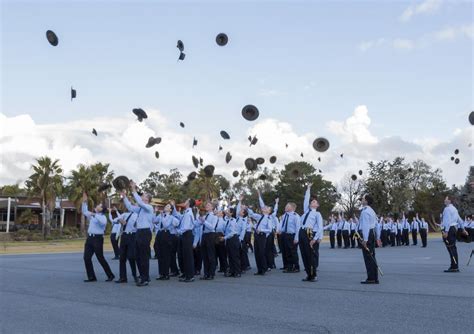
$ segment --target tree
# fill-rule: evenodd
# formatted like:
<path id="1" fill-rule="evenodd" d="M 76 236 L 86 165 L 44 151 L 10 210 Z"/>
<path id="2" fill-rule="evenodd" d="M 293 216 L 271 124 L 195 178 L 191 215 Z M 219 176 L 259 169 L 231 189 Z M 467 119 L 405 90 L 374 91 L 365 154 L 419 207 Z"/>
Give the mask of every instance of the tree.
<path id="1" fill-rule="evenodd" d="M 260 190 L 262 197 L 266 203 L 272 203 L 276 197 L 274 190 L 279 178 L 279 172 L 276 168 L 271 169 L 264 167 L 265 168 L 258 167 L 257 171 L 251 171 L 245 170 L 240 173 L 238 182 L 234 183 L 231 190 L 236 194 L 245 196 L 246 203 L 250 204 L 258 202 L 258 197 L 257 190 Z M 265 180 L 258 178 L 263 175 L 265 176 Z"/>
<path id="2" fill-rule="evenodd" d="M 140 184 L 140 190 L 150 193 L 154 197 L 167 201 L 173 199 L 179 203 L 185 200 L 185 194 L 183 190 L 182 174 L 180 173 L 178 169 L 171 169 L 169 174 L 161 174 L 158 172 L 151 172 L 147 178 Z"/>
<path id="3" fill-rule="evenodd" d="M 59 160 L 53 160 L 49 157 L 45 156 L 36 159 L 36 164 L 32 166 L 34 173 L 29 177 L 25 183 L 28 191 L 31 195 L 39 196 L 41 198 L 42 218 L 42 231 L 44 238 L 50 234 L 51 213 L 54 208 L 56 196 L 62 192 L 63 182 L 62 169 L 59 164 Z"/>
<path id="4" fill-rule="evenodd" d="M 346 174 L 340 183 L 338 188 L 340 196 L 338 198 L 338 203 L 342 208 L 348 217 L 352 217 L 356 213 L 359 202 L 359 198 L 362 196 L 363 184 L 360 179 L 353 180 L 350 174 Z"/>
<path id="5" fill-rule="evenodd" d="M 72 171 L 67 188 L 70 200 L 73 201 L 78 211 L 81 208 L 83 192 L 86 192 L 90 201 L 89 205 L 96 204 L 105 200 L 104 195 L 98 192 L 99 186 L 104 183 L 111 182 L 114 175 L 113 171 L 109 171 L 109 164 L 98 163 L 88 166 L 82 164 L 78 165 L 77 169 Z M 81 222 L 80 229 L 81 235 L 85 235 L 85 217 L 81 214 Z"/>
<path id="6" fill-rule="evenodd" d="M 469 215 L 474 215 L 474 166 L 471 166 L 465 183 L 460 192 L 459 203 L 459 212 L 462 217 Z"/>
<path id="7" fill-rule="evenodd" d="M 189 183 L 189 187 L 186 187 L 187 193 L 189 197 L 206 201 L 209 201 L 220 197 L 221 189 L 219 181 L 216 175 L 209 177 L 206 176 L 203 169 L 200 169 L 196 178 L 196 179 Z"/>
<path id="8" fill-rule="evenodd" d="M 23 189 L 18 185 L 20 184 L 15 184 L 13 185 L 5 185 L 1 187 L 0 188 L 0 194 L 3 196 L 13 197 L 23 195 L 26 193 L 25 189 Z"/>

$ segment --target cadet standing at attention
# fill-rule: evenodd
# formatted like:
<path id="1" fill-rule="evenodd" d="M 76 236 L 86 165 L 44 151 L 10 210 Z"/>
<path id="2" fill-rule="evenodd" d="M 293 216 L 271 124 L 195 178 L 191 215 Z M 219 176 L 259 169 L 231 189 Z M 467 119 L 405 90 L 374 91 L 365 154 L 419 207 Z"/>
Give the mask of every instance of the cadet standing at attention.
<path id="1" fill-rule="evenodd" d="M 362 208 L 359 221 L 362 232 L 361 236 L 363 240 L 361 242 L 363 256 L 367 273 L 367 279 L 360 284 L 379 284 L 378 275 L 378 270 L 375 255 L 375 242 L 381 243 L 376 234 L 375 228 L 377 220 L 376 214 L 371 207 L 373 200 L 370 195 L 366 194 L 362 199 L 363 208 Z"/>

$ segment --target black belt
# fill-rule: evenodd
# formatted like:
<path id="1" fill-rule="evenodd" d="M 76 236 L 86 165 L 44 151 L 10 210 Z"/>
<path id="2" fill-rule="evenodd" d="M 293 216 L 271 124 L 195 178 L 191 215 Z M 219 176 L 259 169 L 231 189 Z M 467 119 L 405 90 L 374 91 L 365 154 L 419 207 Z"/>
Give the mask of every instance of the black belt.
<path id="1" fill-rule="evenodd" d="M 295 235 L 295 233 L 291 233 L 283 232 L 284 234 L 289 235 Z"/>
<path id="2" fill-rule="evenodd" d="M 137 233 L 135 232 L 123 232 L 124 234 L 131 235 Z"/>
<path id="3" fill-rule="evenodd" d="M 89 233 L 88 236 L 91 237 L 103 237 L 103 234 L 93 234 Z"/>

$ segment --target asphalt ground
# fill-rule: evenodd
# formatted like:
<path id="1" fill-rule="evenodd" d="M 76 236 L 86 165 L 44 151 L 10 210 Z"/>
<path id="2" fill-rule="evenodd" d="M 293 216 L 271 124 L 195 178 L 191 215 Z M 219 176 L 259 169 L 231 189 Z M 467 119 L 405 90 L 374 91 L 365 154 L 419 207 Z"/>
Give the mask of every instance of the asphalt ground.
<path id="1" fill-rule="evenodd" d="M 142 333 L 146 332 L 171 333 L 380 333 L 472 333 L 474 322 L 474 259 L 468 268 L 466 264 L 474 244 L 458 244 L 461 273 L 443 273 L 449 265 L 449 256 L 441 240 L 430 240 L 427 249 L 416 246 L 376 249 L 377 259 L 384 273 L 379 285 L 361 285 L 360 281 L 366 278 L 361 251 L 357 249 L 330 249 L 328 243 L 322 243 L 320 251 L 319 281 L 315 283 L 302 282 L 305 273 L 287 274 L 275 269 L 263 277 L 253 275 L 253 270 L 239 278 L 225 278 L 219 274 L 214 281 L 196 281 L 192 283 L 183 283 L 174 278 L 169 281 L 157 281 L 157 260 L 151 261 L 151 284 L 147 287 L 136 287 L 130 278 L 128 285 L 105 282 L 105 273 L 94 258 L 94 265 L 99 281 L 94 283 L 83 283 L 85 272 L 81 253 L 22 255 L 0 255 L 0 333 Z M 118 261 L 109 261 L 114 272 L 118 277 Z M 277 266 L 281 267 L 281 257 L 277 257 Z M 253 268 L 254 264 L 253 254 L 249 253 Z M 107 253 L 106 258 L 110 259 L 113 254 Z"/>

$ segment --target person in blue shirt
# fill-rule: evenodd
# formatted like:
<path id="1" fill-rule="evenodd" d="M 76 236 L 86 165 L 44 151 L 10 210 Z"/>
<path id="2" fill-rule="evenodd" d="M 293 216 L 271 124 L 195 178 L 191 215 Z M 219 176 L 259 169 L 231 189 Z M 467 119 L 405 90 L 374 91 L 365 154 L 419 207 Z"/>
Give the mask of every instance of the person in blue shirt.
<path id="1" fill-rule="evenodd" d="M 271 207 L 267 207 L 263 200 L 263 199 L 259 190 L 257 190 L 258 194 L 259 205 L 261 210 L 266 206 L 269 210 L 269 214 L 272 232 L 268 235 L 267 234 L 265 249 L 266 262 L 268 271 L 271 271 L 271 269 L 276 269 L 275 256 L 277 255 L 275 245 L 275 234 L 278 221 L 277 215 L 279 200 L 280 199 L 276 197 L 273 209 Z M 299 271 L 299 265 L 298 268 Z"/>
<path id="2" fill-rule="evenodd" d="M 236 222 L 239 227 L 240 225 L 240 231 L 239 238 L 241 246 L 240 247 L 240 252 L 241 272 L 247 271 L 251 269 L 249 260 L 248 255 L 248 249 L 251 242 L 251 224 L 247 218 L 247 211 L 245 206 L 242 206 L 241 202 L 239 201 L 236 208 L 236 217 L 237 215 Z M 250 230 L 248 229 L 250 225 Z"/>
<path id="3" fill-rule="evenodd" d="M 88 199 L 87 193 L 83 193 L 82 213 L 89 222 L 87 234 L 88 234 L 85 244 L 83 257 L 86 269 L 87 279 L 83 282 L 93 282 L 97 281 L 92 261 L 92 256 L 95 254 L 99 262 L 107 275 L 106 281 L 113 281 L 115 277 L 111 270 L 109 265 L 105 259 L 103 253 L 104 232 L 107 224 L 107 219 L 104 214 L 105 207 L 101 204 L 96 205 L 93 212 L 89 212 L 87 203 Z"/>
<path id="4" fill-rule="evenodd" d="M 229 267 L 228 272 L 225 273 L 225 277 L 241 277 L 240 249 L 240 241 L 239 239 L 240 235 L 239 233 L 240 231 L 235 218 L 235 208 L 230 208 L 225 211 L 226 217 L 226 223 L 224 227 L 224 237 L 223 237 L 225 244 Z"/>
<path id="5" fill-rule="evenodd" d="M 199 224 L 202 225 L 202 236 L 200 245 L 201 249 L 201 254 L 203 263 L 204 271 L 204 275 L 200 279 L 206 280 L 210 280 L 214 279 L 217 264 L 216 253 L 216 234 L 218 221 L 218 217 L 214 214 L 215 204 L 209 201 L 205 205 L 206 214 L 198 220 Z"/>
<path id="6" fill-rule="evenodd" d="M 217 218 L 216 237 L 216 245 L 215 243 L 216 254 L 219 264 L 219 268 L 218 272 L 222 273 L 226 273 L 228 269 L 227 253 L 224 240 L 222 237 L 224 237 L 224 230 L 227 220 L 221 207 L 216 207 L 215 214 Z"/>
<path id="7" fill-rule="evenodd" d="M 137 284 L 139 287 L 148 285 L 150 281 L 149 270 L 149 262 L 151 253 L 150 249 L 150 245 L 152 237 L 154 211 L 153 207 L 150 203 L 151 199 L 151 195 L 147 193 L 143 193 L 141 196 L 137 194 L 136 185 L 133 181 L 130 181 L 130 189 L 131 187 L 133 197 L 137 205 L 132 205 L 126 195 L 125 190 L 121 194 L 125 205 L 128 210 L 137 214 L 137 218 L 134 226 L 137 228 L 136 234 L 137 256 L 137 263 L 140 274 L 140 280 Z"/>
<path id="8" fill-rule="evenodd" d="M 120 234 L 120 228 L 121 228 L 120 224 L 113 224 L 110 236 L 110 240 L 114 253 L 114 258 L 111 259 L 114 260 L 119 260 L 119 258 L 120 252 L 118 239 L 119 239 L 118 235 Z M 117 216 L 121 214 L 117 213 L 117 209 L 114 207 L 112 210 L 113 211 L 117 214 Z M 111 216 L 111 211 L 110 207 L 109 210 L 109 217 Z M 113 220 L 109 218 L 111 222 Z"/>
<path id="9" fill-rule="evenodd" d="M 445 207 L 441 216 L 442 220 L 441 223 L 442 233 L 442 237 L 447 249 L 450 256 L 451 263 L 450 267 L 443 272 L 459 272 L 459 263 L 457 250 L 456 243 L 456 235 L 458 227 L 462 229 L 463 228 L 462 221 L 458 213 L 458 211 L 454 205 L 452 204 L 454 199 L 453 196 L 448 195 L 444 201 Z"/>
<path id="10" fill-rule="evenodd" d="M 175 228 L 179 225 L 179 220 L 171 214 L 171 206 L 172 205 L 168 204 L 163 208 L 163 212 L 157 215 L 154 219 L 155 228 L 157 231 L 156 235 L 158 260 L 159 276 L 156 280 L 169 280 L 170 265 L 171 255 L 171 229 Z"/>
<path id="11" fill-rule="evenodd" d="M 300 226 L 300 216 L 295 212 L 296 208 L 296 204 L 292 202 L 288 202 L 285 207 L 285 213 L 280 218 L 280 223 L 278 224 L 277 233 L 281 234 L 282 248 L 282 255 L 285 268 L 283 272 L 286 273 L 291 273 L 298 272 L 297 268 L 299 267 L 299 260 L 297 248 Z"/>
<path id="12" fill-rule="evenodd" d="M 380 243 L 380 234 L 375 231 L 377 220 L 376 212 L 370 207 L 373 203 L 373 199 L 371 195 L 367 194 L 362 199 L 362 207 L 359 220 L 362 241 L 361 242 L 363 256 L 368 278 L 364 281 L 361 281 L 361 284 L 379 284 L 377 265 L 375 255 L 375 242 Z"/>

